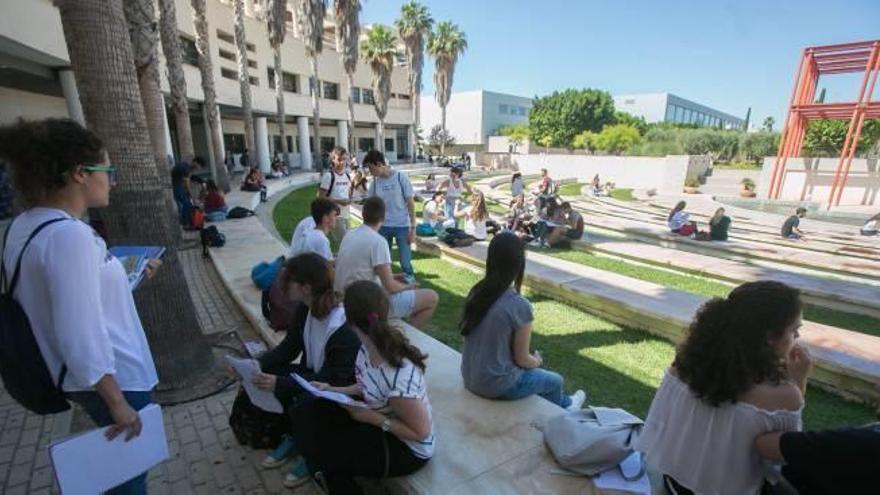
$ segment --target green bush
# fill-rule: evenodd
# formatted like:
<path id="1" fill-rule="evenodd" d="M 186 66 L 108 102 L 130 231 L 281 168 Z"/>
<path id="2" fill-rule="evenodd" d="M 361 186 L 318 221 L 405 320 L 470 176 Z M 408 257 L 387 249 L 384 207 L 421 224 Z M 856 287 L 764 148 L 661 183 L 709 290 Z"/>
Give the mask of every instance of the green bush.
<path id="1" fill-rule="evenodd" d="M 607 126 L 597 135 L 593 141 L 596 150 L 603 151 L 610 154 L 620 154 L 632 147 L 638 144 L 641 140 L 640 134 L 636 128 L 628 125 L 620 124 L 617 125 Z"/>
<path id="2" fill-rule="evenodd" d="M 548 146 L 557 146 L 570 147 L 575 136 L 586 130 L 600 132 L 604 126 L 615 122 L 615 113 L 613 100 L 610 94 L 604 91 L 593 89 L 580 90 L 568 89 L 562 92 L 556 91 L 547 96 L 536 98 L 529 114 L 529 126 L 531 136 L 540 138 L 549 137 Z"/>

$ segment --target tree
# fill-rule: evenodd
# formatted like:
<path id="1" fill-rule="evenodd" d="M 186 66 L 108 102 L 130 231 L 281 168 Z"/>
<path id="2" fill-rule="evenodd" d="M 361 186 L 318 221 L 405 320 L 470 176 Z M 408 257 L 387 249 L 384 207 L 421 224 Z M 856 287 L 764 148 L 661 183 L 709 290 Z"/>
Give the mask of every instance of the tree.
<path id="1" fill-rule="evenodd" d="M 267 11 L 267 31 L 270 45 L 273 50 L 274 76 L 276 107 L 276 119 L 280 134 L 281 148 L 285 163 L 290 167 L 289 150 L 287 146 L 287 139 L 285 129 L 285 114 L 283 72 L 281 49 L 287 30 L 286 16 L 287 12 L 287 0 L 270 0 Z"/>
<path id="2" fill-rule="evenodd" d="M 724 131 L 705 128 L 700 129 L 684 130 L 680 131 L 680 139 L 685 153 L 697 155 L 711 155 L 714 159 L 729 160 L 736 156 L 739 143 L 739 133 L 732 131 Z"/>
<path id="3" fill-rule="evenodd" d="M 443 21 L 438 24 L 435 32 L 430 35 L 428 42 L 428 51 L 435 59 L 434 83 L 435 87 L 435 97 L 441 109 L 441 127 L 446 130 L 446 108 L 450 98 L 455 69 L 458 59 L 467 49 L 467 40 L 465 34 L 459 30 L 458 26 L 448 21 Z M 441 148 L 441 154 L 445 154 L 445 144 Z"/>
<path id="4" fill-rule="evenodd" d="M 360 0 L 335 0 L 336 49 L 339 54 L 347 76 L 348 90 L 348 123 L 347 123 L 349 142 L 345 144 L 351 153 L 355 153 L 354 118 L 354 103 L 353 99 L 354 77 L 357 67 L 359 52 L 360 27 L 359 16 L 361 8 Z"/>
<path id="5" fill-rule="evenodd" d="M 111 192 L 111 206 L 103 210 L 102 218 L 107 228 L 109 245 L 128 244 L 165 246 L 164 264 L 153 279 L 134 293 L 139 315 L 144 325 L 162 382 L 171 387 L 185 386 L 196 374 L 212 369 L 213 355 L 201 332 L 195 310 L 179 260 L 177 248 L 181 235 L 168 181 L 168 171 L 154 156 L 149 136 L 145 111 L 135 71 L 134 56 L 121 0 L 56 0 L 72 68 L 74 72 L 87 125 L 102 139 L 112 162 L 119 169 L 117 185 Z"/>
<path id="6" fill-rule="evenodd" d="M 427 144 L 437 152 L 442 153 L 446 146 L 451 146 L 455 144 L 455 138 L 448 131 L 438 124 L 433 127 L 432 128 L 428 136 Z"/>
<path id="7" fill-rule="evenodd" d="M 771 132 L 773 131 L 773 127 L 775 123 L 775 119 L 772 117 L 767 116 L 764 120 L 762 125 L 762 129 L 766 132 Z"/>
<path id="8" fill-rule="evenodd" d="M 596 150 L 603 151 L 610 154 L 618 155 L 638 144 L 641 139 L 639 132 L 635 127 L 623 124 L 607 126 L 597 135 L 588 137 L 591 143 Z"/>
<path id="9" fill-rule="evenodd" d="M 319 77 L 318 56 L 323 52 L 323 24 L 326 8 L 326 0 L 297 0 L 296 19 L 299 33 L 305 46 L 306 55 L 309 59 L 311 68 L 310 88 L 312 97 L 314 134 L 313 165 L 320 162 L 321 153 L 320 124 L 320 106 L 319 99 L 321 92 L 321 81 Z"/>
<path id="10" fill-rule="evenodd" d="M 194 151 L 186 83 L 183 65 L 176 15 L 175 0 L 159 0 L 159 10 L 161 42 L 166 61 L 167 77 L 170 89 L 172 111 L 176 124 L 179 153 L 184 161 L 190 160 L 194 155 Z"/>
<path id="11" fill-rule="evenodd" d="M 224 154 L 225 148 L 223 138 L 220 113 L 217 105 L 212 63 L 206 14 L 206 0 L 191 0 L 196 49 L 198 54 L 198 66 L 204 98 L 204 103 L 208 118 L 208 123 L 210 130 L 210 138 L 214 156 L 212 164 L 212 176 L 226 193 L 230 191 L 227 169 L 224 162 Z"/>
<path id="12" fill-rule="evenodd" d="M 391 95 L 391 76 L 397 54 L 397 40 L 390 28 L 380 24 L 374 24 L 369 31 L 361 47 L 363 59 L 370 65 L 373 73 L 372 83 L 374 94 L 374 107 L 379 121 L 378 134 L 380 149 L 384 140 L 384 121 L 387 113 L 388 105 Z"/>
<path id="13" fill-rule="evenodd" d="M 745 133 L 740 136 L 739 151 L 739 156 L 743 159 L 760 164 L 764 157 L 776 155 L 780 138 L 779 133 L 757 132 Z"/>
<path id="14" fill-rule="evenodd" d="M 814 120 L 809 122 L 803 141 L 802 151 L 806 156 L 820 157 L 839 156 L 843 149 L 849 125 L 849 120 Z M 856 152 L 861 155 L 867 152 L 880 138 L 880 119 L 871 119 L 864 122 Z"/>
<path id="15" fill-rule="evenodd" d="M 571 145 L 574 136 L 586 130 L 599 133 L 605 125 L 614 123 L 615 115 L 614 104 L 610 94 L 603 91 L 592 89 L 577 90 L 569 89 L 561 92 L 555 91 L 547 96 L 536 98 L 529 115 L 529 126 L 535 136 L 549 135 L 552 141 L 551 145 L 567 147 Z"/>
<path id="16" fill-rule="evenodd" d="M 413 119 L 412 133 L 410 141 L 412 145 L 412 158 L 415 160 L 416 130 L 420 124 L 420 96 L 422 85 L 422 75 L 424 64 L 424 52 L 426 39 L 429 35 L 434 21 L 427 7 L 414 0 L 401 6 L 401 17 L 395 21 L 395 26 L 404 44 L 407 63 L 410 101 L 412 105 Z"/>
<path id="17" fill-rule="evenodd" d="M 647 131 L 649 127 L 643 116 L 634 116 L 626 112 L 619 111 L 615 111 L 614 118 L 614 123 L 617 124 L 628 125 L 638 130 L 640 136 L 643 136 Z"/>
<path id="18" fill-rule="evenodd" d="M 549 152 L 549 148 L 553 143 L 553 139 L 552 135 L 548 134 L 544 134 L 544 135 L 538 138 L 537 143 L 545 147 L 545 153 Z"/>
<path id="19" fill-rule="evenodd" d="M 247 45 L 244 18 L 244 0 L 233 0 L 234 14 L 234 39 L 237 51 L 238 77 L 240 88 L 242 110 L 244 122 L 244 132 L 245 146 L 252 159 L 256 150 L 253 120 L 252 101 L 248 64 Z"/>
<path id="20" fill-rule="evenodd" d="M 522 125 L 513 125 L 500 127 L 498 130 L 498 134 L 509 138 L 510 142 L 514 145 L 513 152 L 516 152 L 516 148 L 529 138 L 529 129 L 527 125 L 520 124 Z"/>
<path id="21" fill-rule="evenodd" d="M 591 153 L 597 149 L 596 144 L 597 134 L 590 131 L 583 131 L 582 133 L 578 134 L 573 138 L 572 145 L 576 149 L 582 149 Z"/>

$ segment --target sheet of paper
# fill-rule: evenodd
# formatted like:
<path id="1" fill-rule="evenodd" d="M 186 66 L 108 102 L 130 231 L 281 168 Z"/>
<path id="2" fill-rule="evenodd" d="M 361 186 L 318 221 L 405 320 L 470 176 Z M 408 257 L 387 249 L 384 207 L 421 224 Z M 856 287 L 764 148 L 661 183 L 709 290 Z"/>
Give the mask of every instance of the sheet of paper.
<path id="1" fill-rule="evenodd" d="M 122 264 L 128 276 L 129 280 L 130 290 L 134 291 L 145 277 L 145 272 L 149 259 L 160 259 L 165 252 L 165 248 L 156 246 L 115 246 L 109 249 L 110 253 L 117 258 Z"/>
<path id="2" fill-rule="evenodd" d="M 169 454 L 162 415 L 161 407 L 153 403 L 140 411 L 143 428 L 140 435 L 126 442 L 123 433 L 110 442 L 105 437 L 106 427 L 92 430 L 49 445 L 49 453 L 60 489 L 63 494 L 78 494 L 89 495 L 102 493 L 147 471 L 168 458 Z"/>
<path id="3" fill-rule="evenodd" d="M 242 379 L 242 383 L 252 403 L 258 407 L 266 411 L 280 414 L 284 412 L 282 405 L 275 396 L 273 392 L 259 389 L 253 383 L 254 377 L 261 372 L 259 364 L 256 360 L 250 359 L 240 359 L 226 354 L 225 359 L 232 366 Z"/>
<path id="4" fill-rule="evenodd" d="M 350 396 L 337 392 L 320 390 L 314 387 L 306 380 L 297 374 L 292 372 L 291 375 L 304 390 L 317 397 L 323 398 L 338 403 L 358 407 L 368 407 L 364 402 L 353 400 Z"/>
<path id="5" fill-rule="evenodd" d="M 643 474 L 642 477 L 635 481 L 628 481 L 623 478 L 618 467 L 617 466 L 599 474 L 592 478 L 597 489 L 604 490 L 614 490 L 632 493 L 640 495 L 651 495 L 651 486 L 647 474 Z"/>

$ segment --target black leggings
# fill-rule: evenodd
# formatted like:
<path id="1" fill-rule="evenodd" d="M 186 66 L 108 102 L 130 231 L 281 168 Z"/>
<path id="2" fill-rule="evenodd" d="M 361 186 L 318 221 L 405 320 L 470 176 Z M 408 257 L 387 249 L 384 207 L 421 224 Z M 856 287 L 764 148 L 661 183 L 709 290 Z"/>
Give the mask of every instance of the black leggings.
<path id="1" fill-rule="evenodd" d="M 331 495 L 344 494 L 358 494 L 363 492 L 354 480 L 355 476 L 374 478 L 405 476 L 418 470 L 429 460 L 416 457 L 410 449 L 393 434 L 382 432 L 380 428 L 355 421 L 344 409 L 329 401 L 315 400 L 293 409 L 293 434 L 297 447 L 304 458 L 310 473 L 322 473 L 327 489 Z"/>

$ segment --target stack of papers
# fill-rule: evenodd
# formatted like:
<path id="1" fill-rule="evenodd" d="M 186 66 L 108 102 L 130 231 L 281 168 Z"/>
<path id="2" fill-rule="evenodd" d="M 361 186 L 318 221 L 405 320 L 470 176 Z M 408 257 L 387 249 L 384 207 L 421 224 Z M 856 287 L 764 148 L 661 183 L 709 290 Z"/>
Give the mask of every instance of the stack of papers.
<path id="1" fill-rule="evenodd" d="M 357 407 L 367 408 L 367 405 L 363 402 L 354 400 L 350 396 L 337 392 L 320 390 L 312 386 L 311 383 L 295 373 L 290 374 L 294 379 L 304 390 L 317 397 L 322 398 L 341 404 Z"/>
<path id="2" fill-rule="evenodd" d="M 261 372 L 260 364 L 255 360 L 251 359 L 240 359 L 226 354 L 225 359 L 235 370 L 241 378 L 242 385 L 247 393 L 249 398 L 254 405 L 266 411 L 280 414 L 284 412 L 283 406 L 272 391 L 263 390 L 256 387 L 253 382 L 254 377 Z"/>
<path id="3" fill-rule="evenodd" d="M 619 466 L 615 467 L 599 474 L 592 478 L 595 487 L 600 490 L 612 490 L 637 494 L 638 495 L 651 495 L 652 493 L 649 477 L 646 473 L 636 480 L 632 481 L 628 481 L 622 476 Z"/>
<path id="4" fill-rule="evenodd" d="M 116 246 L 109 249 L 109 252 L 121 262 L 128 276 L 130 289 L 133 291 L 140 283 L 144 277 L 147 264 L 150 259 L 159 259 L 165 253 L 165 248 L 153 246 Z"/>

